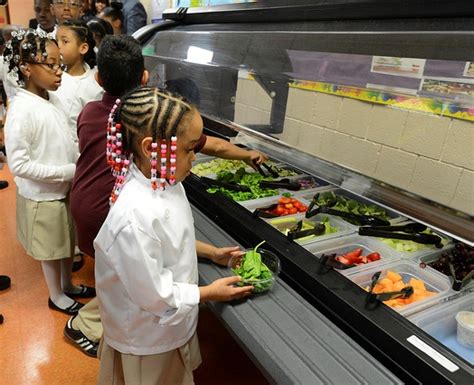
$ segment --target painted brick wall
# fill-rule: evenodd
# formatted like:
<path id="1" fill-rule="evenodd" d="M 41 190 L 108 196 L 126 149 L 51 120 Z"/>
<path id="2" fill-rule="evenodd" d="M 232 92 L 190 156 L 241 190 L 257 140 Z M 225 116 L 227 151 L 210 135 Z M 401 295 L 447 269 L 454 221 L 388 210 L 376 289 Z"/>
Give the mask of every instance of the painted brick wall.
<path id="1" fill-rule="evenodd" d="M 440 116 L 398 109 L 331 95 L 290 88 L 283 134 L 280 135 L 280 139 L 303 151 L 342 165 L 374 178 L 404 189 L 474 216 L 474 123 Z M 262 91 L 257 83 L 251 80 L 239 78 L 236 99 L 235 121 L 242 124 L 268 124 L 270 119 L 271 98 Z"/>

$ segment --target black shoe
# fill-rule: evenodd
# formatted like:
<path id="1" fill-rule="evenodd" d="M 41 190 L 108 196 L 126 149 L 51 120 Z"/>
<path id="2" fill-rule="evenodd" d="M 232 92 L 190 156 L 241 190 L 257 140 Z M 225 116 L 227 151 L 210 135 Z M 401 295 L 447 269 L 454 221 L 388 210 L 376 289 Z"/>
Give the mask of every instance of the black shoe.
<path id="1" fill-rule="evenodd" d="M 64 336 L 76 347 L 84 352 L 85 354 L 95 358 L 97 358 L 97 353 L 99 345 L 99 342 L 94 342 L 89 339 L 79 330 L 74 329 L 72 326 L 72 322 L 75 317 L 71 317 L 68 321 L 64 329 Z"/>
<path id="2" fill-rule="evenodd" d="M 70 306 L 64 309 L 59 307 L 53 303 L 51 299 L 49 297 L 48 299 L 48 307 L 54 310 L 56 310 L 63 313 L 71 315 L 76 315 L 80 309 L 85 305 L 76 301 Z"/>
<path id="3" fill-rule="evenodd" d="M 78 286 L 82 288 L 81 289 L 78 293 L 73 293 L 65 292 L 63 293 L 72 298 L 91 298 L 96 296 L 96 293 L 95 288 L 86 286 L 82 284 Z"/>
<path id="4" fill-rule="evenodd" d="M 11 281 L 9 277 L 5 275 L 0 275 L 0 291 L 5 290 L 9 288 L 11 284 Z"/>
<path id="5" fill-rule="evenodd" d="M 0 183 L 0 190 L 8 187 L 9 186 L 8 181 L 1 180 Z"/>
<path id="6" fill-rule="evenodd" d="M 82 254 L 76 254 L 74 257 L 75 260 L 79 255 L 80 259 L 78 260 L 73 262 L 72 272 L 76 272 L 80 270 L 83 267 L 84 263 L 84 254 L 80 253 Z"/>

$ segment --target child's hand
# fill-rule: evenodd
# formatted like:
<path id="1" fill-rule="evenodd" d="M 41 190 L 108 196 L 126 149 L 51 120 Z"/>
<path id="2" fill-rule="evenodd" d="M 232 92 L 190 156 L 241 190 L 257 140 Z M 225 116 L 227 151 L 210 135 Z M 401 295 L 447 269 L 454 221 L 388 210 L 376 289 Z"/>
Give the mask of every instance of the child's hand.
<path id="1" fill-rule="evenodd" d="M 211 258 L 213 262 L 220 265 L 227 266 L 228 264 L 229 259 L 233 257 L 234 256 L 239 256 L 244 254 L 244 252 L 240 250 L 239 246 L 235 246 L 233 247 L 229 247 L 217 248 L 215 249 L 213 257 Z"/>
<path id="2" fill-rule="evenodd" d="M 210 285 L 199 287 L 200 293 L 200 302 L 215 301 L 229 301 L 246 297 L 250 296 L 254 287 L 252 286 L 234 287 L 233 285 L 237 283 L 241 280 L 242 277 L 234 276 L 219 279 L 214 281 Z"/>
<path id="3" fill-rule="evenodd" d="M 260 165 L 267 160 L 269 159 L 266 155 L 255 150 L 248 150 L 247 152 L 248 154 L 248 158 L 244 160 L 248 165 L 255 169 L 256 169 L 255 163 L 256 164 Z"/>

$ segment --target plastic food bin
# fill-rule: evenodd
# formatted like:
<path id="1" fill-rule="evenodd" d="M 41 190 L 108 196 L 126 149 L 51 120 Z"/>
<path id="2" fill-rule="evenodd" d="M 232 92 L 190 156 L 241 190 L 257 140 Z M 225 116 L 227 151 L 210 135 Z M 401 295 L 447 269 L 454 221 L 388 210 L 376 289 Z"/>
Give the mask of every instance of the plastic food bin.
<path id="1" fill-rule="evenodd" d="M 454 249 L 453 245 L 449 245 L 449 246 L 438 251 L 425 255 L 420 256 L 414 260 L 421 264 L 426 264 L 425 268 L 431 270 L 433 270 L 440 273 L 441 274 L 445 275 L 445 274 L 430 266 L 429 267 L 429 263 L 433 262 L 439 259 L 443 253 L 447 252 L 449 255 Z M 465 287 L 470 287 L 474 286 L 474 279 L 473 279 L 469 281 L 471 282 L 463 283 Z M 451 282 L 454 282 L 453 278 L 450 276 L 446 275 Z M 458 289 L 455 290 L 459 290 L 459 287 Z M 458 285 L 461 286 L 461 284 Z"/>
<path id="2" fill-rule="evenodd" d="M 449 280 L 443 275 L 437 272 L 420 268 L 419 265 L 412 261 L 399 260 L 380 266 L 376 266 L 351 274 L 350 271 L 347 275 L 348 278 L 363 288 L 370 286 L 372 277 L 376 272 L 381 271 L 380 279 L 385 277 L 388 270 L 398 273 L 402 276 L 403 282 L 408 283 L 411 278 L 420 279 L 424 282 L 426 289 L 436 294 L 429 297 L 398 308 L 392 308 L 404 316 L 408 316 L 417 312 L 435 303 L 450 293 L 453 293 Z"/>
<path id="3" fill-rule="evenodd" d="M 402 258 L 416 260 L 422 257 L 433 253 L 439 251 L 445 251 L 451 248 L 452 244 L 450 240 L 433 231 L 431 232 L 436 235 L 440 235 L 444 240 L 445 244 L 443 248 L 439 249 L 434 245 L 423 244 L 419 244 L 412 241 L 401 240 L 385 238 L 386 243 L 383 238 L 373 237 L 369 237 L 375 241 L 393 250 L 395 254 Z M 393 247 L 390 245 L 390 241 L 394 241 L 400 244 L 403 242 L 408 245 L 412 245 L 418 249 L 411 251 L 407 250 L 403 251 Z"/>
<path id="4" fill-rule="evenodd" d="M 249 210 L 249 211 L 254 212 L 257 208 L 270 206 L 272 204 L 277 204 L 279 199 L 283 197 L 281 194 L 280 195 L 268 197 L 239 202 L 243 206 Z M 295 198 L 296 199 L 307 206 L 308 206 L 309 202 L 296 196 L 296 195 L 292 194 L 291 198 Z"/>
<path id="5" fill-rule="evenodd" d="M 374 203 L 367 199 L 359 196 L 348 191 L 338 188 L 329 188 L 322 190 L 307 191 L 299 192 L 299 196 L 306 200 L 310 202 L 315 194 L 319 192 L 320 193 L 330 192 L 328 191 L 334 192 L 335 195 L 339 195 L 347 198 L 352 199 L 361 203 L 373 205 L 380 207 L 385 210 L 390 219 L 393 224 L 406 220 L 407 219 L 394 211 L 375 203 Z"/>
<path id="6" fill-rule="evenodd" d="M 284 232 L 286 228 L 290 228 L 296 225 L 296 224 L 300 219 L 307 223 L 322 222 L 324 218 L 328 218 L 331 227 L 336 227 L 338 228 L 337 232 L 327 234 L 315 235 L 310 236 L 298 239 L 294 241 L 303 245 L 311 243 L 339 237 L 349 234 L 354 233 L 355 230 L 353 226 L 335 217 L 324 214 L 320 214 L 308 219 L 305 218 L 304 214 L 297 214 L 295 215 L 291 215 L 268 219 L 264 220 L 282 232 Z"/>
<path id="7" fill-rule="evenodd" d="M 443 301 L 435 306 L 408 318 L 409 320 L 457 354 L 462 357 L 472 365 L 474 364 L 474 347 L 469 348 L 460 344 L 457 335 L 457 327 L 456 315 L 462 311 L 474 311 L 474 297 L 472 293 L 468 293 L 449 302 Z"/>
<path id="8" fill-rule="evenodd" d="M 350 268 L 339 270 L 338 271 L 344 275 L 353 274 L 370 268 L 379 267 L 387 263 L 394 262 L 396 259 L 392 251 L 387 248 L 382 247 L 377 243 L 367 238 L 361 237 L 356 234 L 344 236 L 339 238 L 327 240 L 320 243 L 313 243 L 303 246 L 320 259 L 322 254 L 334 254 L 341 255 L 359 248 L 363 250 L 361 255 L 365 256 L 373 252 L 378 252 L 381 256 L 380 260 L 355 266 Z"/>

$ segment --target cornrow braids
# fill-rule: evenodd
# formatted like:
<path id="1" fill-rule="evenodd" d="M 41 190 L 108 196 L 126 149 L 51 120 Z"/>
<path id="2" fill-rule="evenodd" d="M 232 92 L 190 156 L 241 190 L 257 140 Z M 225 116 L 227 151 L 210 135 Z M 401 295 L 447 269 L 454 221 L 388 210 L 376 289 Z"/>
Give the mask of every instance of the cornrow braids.
<path id="1" fill-rule="evenodd" d="M 117 178 L 110 200 L 112 205 L 117 199 L 125 180 L 126 173 L 134 152 L 138 151 L 136 143 L 146 136 L 152 136 L 151 167 L 151 185 L 154 191 L 158 188 L 158 175 L 157 170 L 159 149 L 161 155 L 160 162 L 160 173 L 159 184 L 160 190 L 164 190 L 167 181 L 171 186 L 175 182 L 177 138 L 178 131 L 187 112 L 193 111 L 193 107 L 187 103 L 179 96 L 151 87 L 141 87 L 132 91 L 116 102 L 109 117 L 107 140 L 107 160 Z"/>
<path id="2" fill-rule="evenodd" d="M 29 29 L 25 30 L 14 31 L 11 33 L 12 39 L 6 43 L 4 54 L 4 60 L 8 67 L 8 72 L 13 72 L 19 85 L 23 87 L 25 78 L 20 69 L 22 65 L 29 62 L 38 63 L 42 63 L 47 59 L 46 44 L 51 42 L 57 45 L 57 43 L 50 34 L 46 34 Z"/>
<path id="3" fill-rule="evenodd" d="M 96 63 L 96 55 L 94 51 L 95 43 L 92 32 L 85 21 L 81 20 L 65 20 L 60 26 L 66 27 L 72 30 L 75 34 L 81 43 L 87 43 L 89 47 L 87 52 L 84 56 L 84 60 L 91 68 L 95 67 Z"/>

